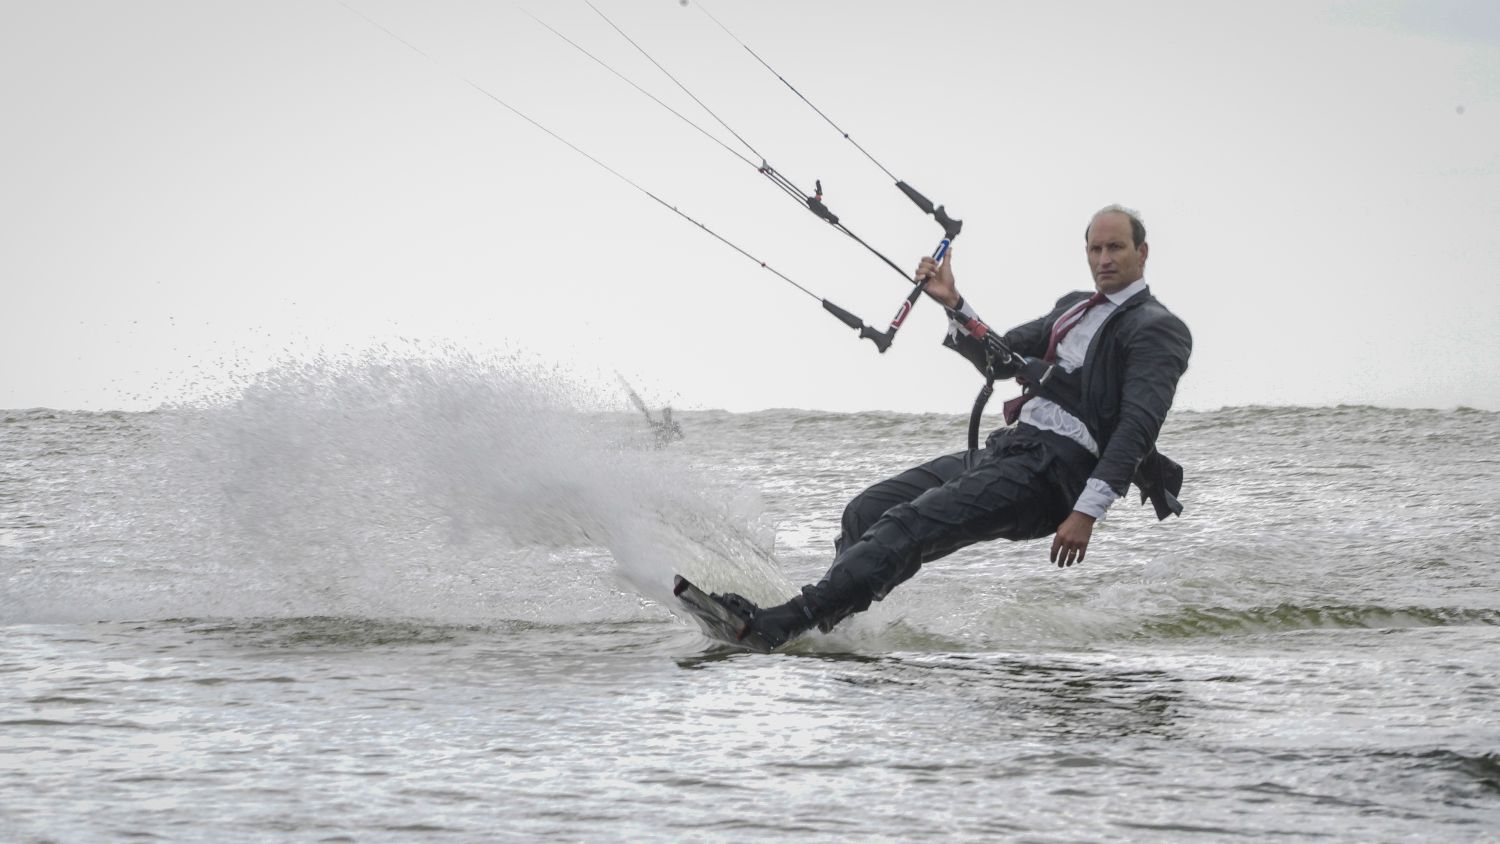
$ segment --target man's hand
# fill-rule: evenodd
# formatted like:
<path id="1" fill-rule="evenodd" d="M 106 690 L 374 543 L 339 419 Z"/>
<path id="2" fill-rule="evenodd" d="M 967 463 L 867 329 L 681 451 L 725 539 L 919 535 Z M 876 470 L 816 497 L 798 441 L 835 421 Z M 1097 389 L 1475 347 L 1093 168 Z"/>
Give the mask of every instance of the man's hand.
<path id="1" fill-rule="evenodd" d="M 1082 562 L 1090 540 L 1095 518 L 1078 511 L 1073 511 L 1056 530 L 1049 559 L 1060 567 L 1071 566 L 1076 562 Z"/>
<path id="2" fill-rule="evenodd" d="M 951 265 L 953 251 L 950 246 L 941 263 L 928 256 L 922 258 L 914 276 L 915 281 L 919 282 L 924 278 L 929 278 L 924 292 L 946 307 L 951 308 L 957 305 L 960 299 Z"/>

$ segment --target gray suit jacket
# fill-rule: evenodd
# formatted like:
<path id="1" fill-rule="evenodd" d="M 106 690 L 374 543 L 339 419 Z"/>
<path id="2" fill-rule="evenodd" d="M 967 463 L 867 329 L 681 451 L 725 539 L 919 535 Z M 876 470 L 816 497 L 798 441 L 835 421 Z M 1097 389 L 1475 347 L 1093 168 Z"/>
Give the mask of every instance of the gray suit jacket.
<path id="1" fill-rule="evenodd" d="M 1155 451 L 1155 441 L 1175 395 L 1176 384 L 1188 366 L 1192 343 L 1188 328 L 1150 293 L 1149 287 L 1113 311 L 1093 337 L 1082 365 L 1072 373 L 1057 373 L 1044 386 L 1028 388 L 1060 404 L 1084 422 L 1100 447 L 1100 459 L 1092 474 L 1122 496 L 1132 481 L 1152 500 L 1159 518 L 1182 510 L 1175 497 L 1181 488 L 1182 468 Z M 1016 354 L 1033 357 L 1043 356 L 1053 324 L 1067 309 L 1091 293 L 1079 291 L 1063 296 L 1049 314 L 1009 330 L 1002 338 Z M 1006 378 L 1015 376 L 1017 367 L 1007 367 L 991 361 L 982 342 L 963 334 L 944 342 L 975 364 L 988 377 Z"/>

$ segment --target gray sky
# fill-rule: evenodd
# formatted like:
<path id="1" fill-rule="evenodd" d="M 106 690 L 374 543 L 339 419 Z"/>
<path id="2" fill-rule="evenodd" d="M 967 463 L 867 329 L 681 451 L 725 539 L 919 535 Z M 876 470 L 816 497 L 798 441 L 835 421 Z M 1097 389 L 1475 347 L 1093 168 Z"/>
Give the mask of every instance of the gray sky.
<path id="1" fill-rule="evenodd" d="M 942 311 L 924 300 L 884 357 L 799 293 L 484 97 L 463 76 L 537 119 L 817 293 L 884 327 L 909 287 L 887 267 L 792 204 L 749 167 L 532 22 L 523 5 L 737 148 L 736 143 L 580 1 L 349 0 L 437 61 L 425 59 L 333 0 L 270 2 L 0 0 L 0 407 L 139 408 L 214 390 L 283 359 L 413 340 L 419 348 L 522 353 L 607 380 L 616 368 L 658 400 L 693 407 L 964 412 L 980 379 L 959 357 L 940 348 Z M 1177 406 L 1363 403 L 1500 410 L 1500 307 L 1490 292 L 1500 256 L 1500 11 L 1495 2 L 856 2 L 715 0 L 706 7 L 895 173 L 966 221 L 953 253 L 961 289 L 990 323 L 1007 326 L 1037 316 L 1061 293 L 1089 286 L 1081 231 L 1095 208 L 1120 201 L 1144 213 L 1153 246 L 1146 274 L 1154 292 L 1191 325 L 1197 345 Z M 598 0 L 600 7 L 791 179 L 806 187 L 821 178 L 829 205 L 876 247 L 912 267 L 941 235 L 877 170 L 696 8 L 671 0 Z"/>

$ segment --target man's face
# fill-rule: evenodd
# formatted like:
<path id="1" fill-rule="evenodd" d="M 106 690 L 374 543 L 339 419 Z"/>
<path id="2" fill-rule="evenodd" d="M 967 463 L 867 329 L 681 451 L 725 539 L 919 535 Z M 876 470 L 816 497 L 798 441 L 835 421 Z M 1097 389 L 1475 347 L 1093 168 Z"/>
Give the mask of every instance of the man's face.
<path id="1" fill-rule="evenodd" d="M 1106 294 L 1116 292 L 1142 278 L 1149 245 L 1143 242 L 1139 248 L 1134 247 L 1129 216 L 1118 212 L 1106 212 L 1094 218 L 1089 229 L 1086 250 L 1096 289 Z"/>

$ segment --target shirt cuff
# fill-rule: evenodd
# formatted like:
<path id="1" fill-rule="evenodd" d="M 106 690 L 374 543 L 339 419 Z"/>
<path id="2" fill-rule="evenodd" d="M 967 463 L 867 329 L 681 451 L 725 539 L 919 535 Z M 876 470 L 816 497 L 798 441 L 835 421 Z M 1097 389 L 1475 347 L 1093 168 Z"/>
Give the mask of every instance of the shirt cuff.
<path id="1" fill-rule="evenodd" d="M 968 336 L 971 332 L 964 326 L 971 321 L 979 319 L 977 313 L 969 303 L 961 297 L 957 312 L 963 316 L 963 320 L 950 318 L 949 329 L 949 335 L 953 337 L 960 335 Z"/>
<path id="2" fill-rule="evenodd" d="M 1085 489 L 1078 499 L 1073 509 L 1092 517 L 1097 521 L 1102 521 L 1108 509 L 1119 497 L 1103 480 L 1096 478 L 1089 478 L 1086 484 Z"/>

